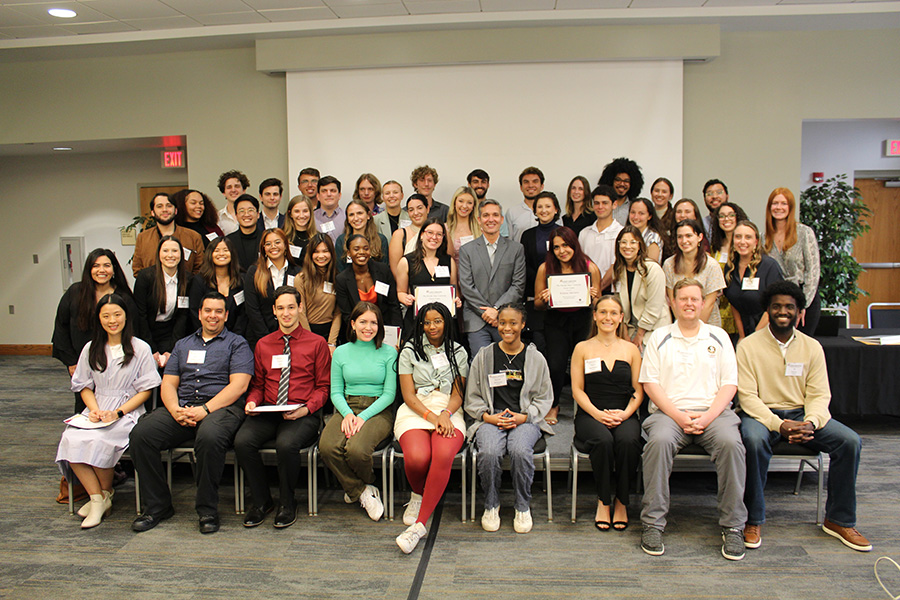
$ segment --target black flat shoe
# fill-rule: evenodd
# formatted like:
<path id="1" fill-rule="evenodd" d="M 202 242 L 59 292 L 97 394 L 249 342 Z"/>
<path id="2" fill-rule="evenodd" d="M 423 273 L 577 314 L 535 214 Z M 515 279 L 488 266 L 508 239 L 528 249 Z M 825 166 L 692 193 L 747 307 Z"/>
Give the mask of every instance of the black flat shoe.
<path id="1" fill-rule="evenodd" d="M 154 515 L 149 513 L 145 513 L 137 517 L 132 524 L 132 530 L 136 532 L 143 532 L 154 528 L 161 522 L 173 516 L 174 514 L 174 510 L 171 506 L 158 515 Z"/>
<path id="2" fill-rule="evenodd" d="M 201 534 L 209 534 L 217 532 L 219 529 L 219 517 L 217 513 L 212 515 L 204 515 L 199 518 L 199 530 Z"/>
<path id="3" fill-rule="evenodd" d="M 610 522 L 608 521 L 595 521 L 594 524 L 596 528 L 600 531 L 608 531 L 610 528 Z"/>
<path id="4" fill-rule="evenodd" d="M 274 528 L 287 528 L 296 522 L 296 507 L 288 507 L 282 506 L 279 510 L 274 520 Z"/>
<path id="5" fill-rule="evenodd" d="M 248 510 L 243 521 L 243 525 L 248 528 L 255 527 L 259 525 L 265 520 L 265 516 L 273 511 L 274 507 L 274 503 L 270 502 L 267 505 L 261 508 L 254 505 Z"/>

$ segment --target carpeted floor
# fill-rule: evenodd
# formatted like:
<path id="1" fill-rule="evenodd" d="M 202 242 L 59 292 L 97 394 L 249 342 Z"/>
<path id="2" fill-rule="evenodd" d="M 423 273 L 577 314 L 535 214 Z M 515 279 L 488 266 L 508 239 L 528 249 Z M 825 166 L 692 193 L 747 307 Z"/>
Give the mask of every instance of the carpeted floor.
<path id="1" fill-rule="evenodd" d="M 597 532 L 592 524 L 595 501 L 589 472 L 580 473 L 578 523 L 570 523 L 566 465 L 572 432 L 570 403 L 552 442 L 554 522 L 546 522 L 546 496 L 541 490 L 542 474 L 537 474 L 533 501 L 534 531 L 520 536 L 512 531 L 512 492 L 507 484 L 502 495 L 501 532 L 484 533 L 477 522 L 461 523 L 459 473 L 451 480 L 427 565 L 421 564 L 426 541 L 409 556 L 401 554 L 392 539 L 404 529 L 401 521 L 403 493 L 398 492 L 397 521 L 372 523 L 358 506 L 343 504 L 341 491 L 328 487 L 320 470 L 319 516 L 301 516 L 290 529 L 273 530 L 270 519 L 257 529 L 246 530 L 235 513 L 231 470 L 227 468 L 221 491 L 222 531 L 209 537 L 198 534 L 189 465 L 176 465 L 174 486 L 177 515 L 150 532 L 134 535 L 129 526 L 135 515 L 133 478 L 117 488 L 113 514 L 95 529 L 82 531 L 65 506 L 54 503 L 60 474 L 53 461 L 59 436 L 74 401 L 62 366 L 52 359 L 41 357 L 0 357 L 0 598 L 162 598 L 408 598 L 413 587 L 422 599 L 491 598 L 704 598 L 839 599 L 888 598 L 876 582 L 872 566 L 880 555 L 900 560 L 900 418 L 848 423 L 861 433 L 865 444 L 858 485 L 859 529 L 874 543 L 874 551 L 866 554 L 850 550 L 815 527 L 815 476 L 807 473 L 800 496 L 793 496 L 794 473 L 772 473 L 767 491 L 768 510 L 762 549 L 748 551 L 743 562 L 724 561 L 715 514 L 715 475 L 707 472 L 676 473 L 672 480 L 672 504 L 664 557 L 649 557 L 639 549 L 638 496 L 631 500 L 632 525 L 626 532 Z M 893 595 L 900 594 L 900 573 L 883 561 L 878 569 Z M 300 507 L 306 507 L 305 477 L 297 494 Z"/>

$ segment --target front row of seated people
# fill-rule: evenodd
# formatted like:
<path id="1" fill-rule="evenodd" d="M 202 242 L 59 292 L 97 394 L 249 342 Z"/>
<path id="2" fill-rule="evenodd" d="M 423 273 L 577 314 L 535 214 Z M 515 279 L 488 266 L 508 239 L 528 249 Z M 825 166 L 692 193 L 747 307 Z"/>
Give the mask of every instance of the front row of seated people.
<path id="1" fill-rule="evenodd" d="M 497 341 L 482 348 L 471 363 L 455 336 L 449 311 L 441 304 L 428 304 L 415 316 L 414 333 L 399 353 L 384 342 L 384 325 L 377 305 L 360 301 L 350 316 L 349 342 L 331 353 L 325 340 L 300 326 L 301 299 L 295 287 L 281 286 L 273 294 L 278 330 L 260 339 L 254 355 L 243 338 L 226 330 L 226 298 L 214 290 L 204 295 L 198 313 L 200 329 L 177 342 L 165 367 L 159 394 L 164 405 L 142 416 L 143 404 L 160 381 L 148 344 L 132 336 L 132 310 L 122 297 L 112 293 L 99 299 L 93 318 L 101 325 L 81 353 L 72 380 L 72 390 L 81 392 L 89 420 L 113 424 L 102 429 L 65 429 L 56 458 L 63 473 L 72 468 L 91 496 L 80 512 L 84 529 L 97 526 L 112 507 L 112 467 L 128 444 L 139 478 L 144 511 L 132 524 L 134 531 L 147 531 L 175 513 L 159 452 L 192 442 L 196 458 L 196 509 L 202 534 L 219 529 L 218 490 L 227 451 L 233 444 L 248 481 L 253 504 L 243 520 L 246 527 L 258 526 L 275 507 L 258 453 L 261 446 L 275 440 L 280 492 L 274 527 L 289 527 L 296 519 L 294 492 L 300 472 L 299 450 L 315 443 L 327 394 L 336 410 L 319 438 L 320 453 L 343 487 L 345 502 L 358 502 L 374 521 L 385 511 L 376 487 L 371 454 L 395 437 L 399 441 L 413 494 L 402 519 L 408 527 L 396 540 L 402 551 L 409 554 L 427 532 L 425 525 L 447 486 L 452 461 L 463 445 L 463 409 L 472 421 L 465 433 L 478 449 L 478 469 L 485 495 L 482 527 L 489 532 L 499 529 L 500 460 L 509 454 L 515 499 L 514 530 L 522 534 L 531 530 L 530 493 L 534 474 L 533 447 L 543 434 L 553 434 L 545 419 L 554 399 L 550 373 L 543 355 L 520 338 L 526 319 L 524 307 L 507 304 L 496 310 Z M 598 493 L 595 527 L 600 530 L 627 528 L 629 494 L 635 489 L 639 462 L 643 461 L 642 550 L 651 555 L 662 555 L 673 458 L 687 444 L 701 444 L 716 464 L 723 557 L 736 561 L 761 544 L 766 474 L 773 445 L 781 439 L 831 454 L 824 531 L 855 550 L 868 551 L 872 545 L 856 530 L 855 491 L 861 441 L 856 433 L 830 418 L 827 374 L 822 346 L 795 328 L 805 297 L 796 283 L 776 282 L 764 292 L 769 326 L 746 337 L 735 352 L 722 329 L 701 322 L 702 288 L 696 280 L 685 278 L 673 289 L 675 323 L 656 329 L 646 341 L 643 358 L 626 336 L 620 299 L 603 295 L 591 309 L 596 335 L 576 345 L 571 365 L 577 439 L 588 448 Z M 650 414 L 640 426 L 637 411 L 647 393 Z M 257 412 L 258 407 L 289 404 L 283 412 Z M 394 411 L 398 378 L 403 403 Z M 741 402 L 739 414 L 731 408 L 736 390 Z M 641 426 L 648 437 L 641 456 Z"/>

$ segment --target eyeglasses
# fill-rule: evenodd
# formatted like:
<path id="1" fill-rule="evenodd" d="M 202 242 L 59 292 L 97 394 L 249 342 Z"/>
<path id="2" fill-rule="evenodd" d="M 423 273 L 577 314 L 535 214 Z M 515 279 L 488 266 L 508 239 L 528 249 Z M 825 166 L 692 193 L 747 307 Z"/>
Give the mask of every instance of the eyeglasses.
<path id="1" fill-rule="evenodd" d="M 435 239 L 439 239 L 443 238 L 443 234 L 442 232 L 438 232 L 424 231 L 421 235 L 431 238 Z"/>
<path id="2" fill-rule="evenodd" d="M 432 321 L 426 320 L 423 322 L 424 326 L 441 325 L 445 324 L 443 319 L 436 319 Z"/>
<path id="3" fill-rule="evenodd" d="M 626 183 L 630 184 L 630 178 L 625 178 L 617 177 L 613 180 L 615 184 L 616 183 Z"/>
<path id="4" fill-rule="evenodd" d="M 235 211 L 237 215 L 241 216 L 246 215 L 252 215 L 257 213 L 256 209 L 252 208 L 248 208 L 244 209 L 239 209 Z"/>
<path id="5" fill-rule="evenodd" d="M 705 192 L 705 197 L 713 197 L 724 196 L 725 192 L 720 190 L 712 191 L 713 190 Z"/>
<path id="6" fill-rule="evenodd" d="M 729 214 L 719 214 L 718 216 L 718 220 L 722 221 L 731 220 L 735 220 L 736 218 L 736 213 L 731 213 Z"/>

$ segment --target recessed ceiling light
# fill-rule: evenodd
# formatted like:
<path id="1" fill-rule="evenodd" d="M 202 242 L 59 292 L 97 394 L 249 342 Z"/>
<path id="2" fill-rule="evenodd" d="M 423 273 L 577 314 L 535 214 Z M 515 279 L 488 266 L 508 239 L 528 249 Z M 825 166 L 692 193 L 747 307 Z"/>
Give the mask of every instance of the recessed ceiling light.
<path id="1" fill-rule="evenodd" d="M 70 151 L 73 149 L 70 147 L 54 147 L 53 150 L 56 151 Z"/>
<path id="2" fill-rule="evenodd" d="M 63 18 L 72 18 L 78 15 L 75 11 L 68 9 L 52 8 L 48 9 L 48 13 L 52 16 Z"/>

